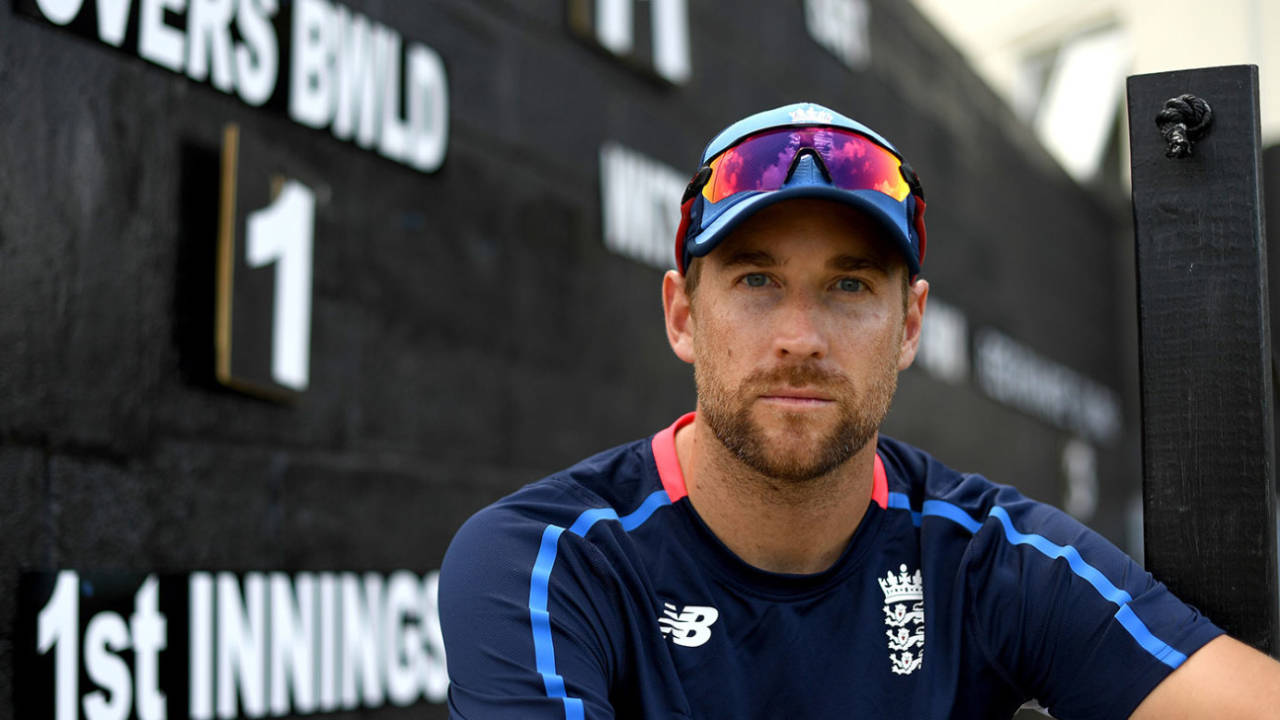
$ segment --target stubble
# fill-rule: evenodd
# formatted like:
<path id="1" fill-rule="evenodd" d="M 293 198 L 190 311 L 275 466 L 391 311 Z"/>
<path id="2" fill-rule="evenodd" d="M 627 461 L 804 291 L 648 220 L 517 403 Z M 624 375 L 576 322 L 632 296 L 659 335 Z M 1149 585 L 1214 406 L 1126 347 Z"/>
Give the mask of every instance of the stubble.
<path id="1" fill-rule="evenodd" d="M 809 364 L 788 366 L 756 372 L 747 377 L 735 391 L 723 386 L 703 365 L 695 364 L 695 380 L 698 392 L 700 416 L 727 450 L 742 463 L 764 477 L 791 484 L 805 483 L 825 476 L 846 462 L 874 438 L 887 413 L 896 389 L 898 359 L 894 357 L 872 379 L 864 391 L 858 392 L 847 377 Z M 837 400 L 838 418 L 831 428 L 809 444 L 807 450 L 786 452 L 770 441 L 765 430 L 753 417 L 753 407 L 760 394 L 777 387 L 798 387 L 821 388 Z M 782 434 L 797 437 L 806 436 L 813 419 L 800 412 L 783 418 Z"/>

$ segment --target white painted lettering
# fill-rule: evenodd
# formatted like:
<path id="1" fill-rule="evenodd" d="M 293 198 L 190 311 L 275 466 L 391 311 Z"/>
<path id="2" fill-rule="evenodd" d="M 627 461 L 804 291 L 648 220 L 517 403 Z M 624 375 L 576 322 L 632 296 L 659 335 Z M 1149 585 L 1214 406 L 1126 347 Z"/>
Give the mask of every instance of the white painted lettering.
<path id="1" fill-rule="evenodd" d="M 129 633 L 124 620 L 118 613 L 104 611 L 95 615 L 89 623 L 85 638 L 85 668 L 89 679 L 101 688 L 85 695 L 84 708 L 87 720 L 124 720 L 130 713 L 132 706 L 132 685 L 128 665 L 116 653 L 129 648 Z"/>
<path id="2" fill-rule="evenodd" d="M 1062 468 L 1066 483 L 1066 491 L 1062 507 L 1067 512 L 1083 522 L 1089 521 L 1096 512 L 1098 501 L 1098 480 L 1096 451 L 1093 446 L 1077 438 L 1072 438 L 1065 446 L 1062 453 Z"/>
<path id="3" fill-rule="evenodd" d="M 51 22 L 58 25 L 67 25 L 80 13 L 84 0 L 36 0 L 36 5 L 43 15 Z"/>
<path id="4" fill-rule="evenodd" d="M 115 47 L 121 47 L 126 35 L 132 0 L 97 0 L 96 4 L 98 33 L 101 40 L 105 43 Z"/>
<path id="5" fill-rule="evenodd" d="M 1068 368 L 1045 358 L 996 330 L 984 329 L 974 335 L 975 372 L 979 387 L 992 398 L 1010 405 L 1060 428 L 1079 433 L 1097 441 L 1111 441 L 1119 433 L 1121 425 L 1120 403 L 1114 392 Z"/>
<path id="6" fill-rule="evenodd" d="M 637 155 L 631 158 L 632 196 L 630 200 L 634 205 L 632 212 L 633 223 L 631 228 L 633 235 L 629 244 L 635 258 L 644 263 L 649 263 L 651 254 L 648 242 L 652 237 L 655 223 L 652 211 L 652 199 L 651 194 L 654 183 L 654 172 L 648 160 Z M 673 203 L 671 207 L 676 208 L 677 204 Z"/>
<path id="7" fill-rule="evenodd" d="M 189 77 L 197 81 L 204 81 L 210 74 L 210 57 L 212 57 L 212 85 L 224 93 L 231 93 L 235 84 L 232 61 L 233 51 L 230 25 L 236 10 L 235 0 L 190 0 L 190 9 L 187 19 L 187 60 L 186 71 Z"/>
<path id="8" fill-rule="evenodd" d="M 649 190 L 647 198 L 650 221 L 649 234 L 650 240 L 646 243 L 647 261 L 652 266 L 665 268 L 672 265 L 674 241 L 679 222 L 680 199 L 687 184 L 682 175 L 670 168 L 653 161 L 649 166 Z"/>
<path id="9" fill-rule="evenodd" d="M 322 128 L 332 120 L 334 108 L 334 86 L 332 69 L 334 62 L 333 48 L 335 44 L 333 36 L 337 29 L 336 12 L 327 0 L 296 0 L 293 9 L 293 19 L 289 113 L 295 121 L 312 128 Z"/>
<path id="10" fill-rule="evenodd" d="M 385 157 L 400 162 L 407 162 L 409 158 L 409 124 L 403 120 L 401 114 L 401 53 L 402 41 L 399 34 L 384 26 L 377 26 L 375 33 L 380 76 L 382 80 L 381 125 L 377 151 Z"/>
<path id="11" fill-rule="evenodd" d="M 340 49 L 337 58 L 337 107 L 331 131 L 336 138 L 349 141 L 354 134 L 358 145 L 366 149 L 374 147 L 380 128 L 378 102 L 380 98 L 373 29 L 368 19 L 359 13 L 353 13 L 344 6 L 338 5 L 338 13 L 341 36 Z"/>
<path id="12" fill-rule="evenodd" d="M 596 0 L 596 30 L 598 43 L 617 55 L 624 55 L 631 52 L 633 45 L 633 0 Z"/>
<path id="13" fill-rule="evenodd" d="M 674 83 L 685 83 L 691 75 L 691 67 L 687 0 L 650 0 L 653 69 L 662 77 Z M 595 41 L 615 55 L 622 57 L 632 57 L 635 46 L 635 29 L 634 16 L 636 0 L 594 0 Z"/>
<path id="14" fill-rule="evenodd" d="M 185 10 L 187 0 L 142 0 L 140 16 L 139 41 L 138 55 L 149 61 L 179 73 L 183 71 L 185 52 L 185 38 L 183 34 L 164 22 L 165 10 L 181 13 Z"/>
<path id="15" fill-rule="evenodd" d="M 224 572 L 217 575 L 217 700 L 219 717 L 228 720 L 237 717 L 238 707 L 242 707 L 247 717 L 262 717 L 266 712 L 265 676 L 267 631 L 265 619 L 266 602 L 265 593 L 265 578 L 259 573 L 247 573 L 244 578 L 244 595 L 242 600 L 239 582 L 234 574 Z"/>
<path id="16" fill-rule="evenodd" d="M 279 53 L 276 33 L 271 21 L 278 11 L 278 0 L 238 0 L 238 9 L 236 15 L 236 26 L 243 41 L 235 50 L 237 90 L 242 100 L 252 106 L 263 105 L 274 93 L 278 77 Z"/>
<path id="17" fill-rule="evenodd" d="M 917 361 L 922 369 L 941 380 L 953 383 L 963 382 L 968 376 L 969 368 L 968 329 L 967 320 L 961 311 L 935 298 L 931 294 L 922 327 L 922 332 Z"/>
<path id="18" fill-rule="evenodd" d="M 315 196 L 310 188 L 294 180 L 288 180 L 270 206 L 247 214 L 246 259 L 249 266 L 256 268 L 275 263 L 275 295 L 273 306 L 271 370 L 273 380 L 296 391 L 305 391 L 309 381 L 309 365 Z"/>
<path id="19" fill-rule="evenodd" d="M 806 28 L 813 39 L 827 49 L 851 69 L 858 70 L 865 68 L 870 61 L 869 22 L 870 8 L 867 0 L 805 0 L 805 12 Z"/>
<path id="20" fill-rule="evenodd" d="M 176 715 L 193 720 L 231 720 L 410 705 L 425 699 L 433 703 L 446 703 L 449 682 L 438 608 L 438 570 L 422 575 L 400 569 L 391 573 L 268 573 L 194 572 L 182 580 L 188 599 L 184 618 L 166 617 L 161 605 L 172 590 L 184 591 L 156 574 L 144 576 L 132 595 L 132 609 L 127 615 L 105 609 L 92 615 L 82 638 L 78 626 L 81 594 L 92 592 L 73 571 L 62 571 L 37 619 L 36 650 L 41 654 L 54 653 L 55 708 L 47 714 L 55 720 L 169 720 L 168 703 L 176 688 L 165 686 L 160 663 L 188 663 L 186 690 L 179 679 L 176 691 L 188 696 L 188 705 Z M 165 655 L 175 621 L 190 651 L 187 659 Z M 114 592 L 99 594 L 104 604 L 122 601 Z M 87 678 L 87 694 L 79 695 L 82 678 Z"/>
<path id="21" fill-rule="evenodd" d="M 319 591 L 320 605 L 319 620 L 321 629 L 320 643 L 319 708 L 323 713 L 339 709 L 337 660 L 338 656 L 339 606 L 339 585 L 336 577 L 330 573 L 322 573 L 319 578 Z"/>
<path id="22" fill-rule="evenodd" d="M 50 599 L 40 611 L 37 618 L 37 651 L 43 655 L 55 647 L 55 720 L 77 720 L 79 692 L 79 579 L 76 572 L 65 570 L 58 573 L 53 592 Z"/>
<path id="23" fill-rule="evenodd" d="M 139 720 L 166 720 L 166 695 L 159 689 L 159 653 L 167 648 L 167 620 L 159 611 L 159 582 L 155 574 L 147 577 L 135 596 L 134 612 L 130 618 L 130 638 L 135 658 L 135 702 Z"/>
<path id="24" fill-rule="evenodd" d="M 355 709 L 360 701 L 356 688 L 358 675 L 365 706 L 378 707 L 384 701 L 380 665 L 383 655 L 380 647 L 383 634 L 380 627 L 383 590 L 382 577 L 368 572 L 362 579 L 353 573 L 342 574 L 341 585 L 342 622 L 341 689 L 342 704 L 345 709 Z"/>
<path id="25" fill-rule="evenodd" d="M 615 143 L 607 142 L 600 147 L 600 180 L 602 196 L 602 215 L 604 227 L 604 242 L 607 248 L 615 252 L 621 252 L 619 245 L 621 240 L 626 236 L 626 228 L 628 224 L 627 206 L 621 174 L 621 166 L 625 159 L 622 147 Z"/>
<path id="26" fill-rule="evenodd" d="M 138 57 L 239 98 L 251 107 L 263 106 L 279 95 L 291 120 L 314 129 L 328 128 L 334 136 L 426 173 L 441 168 L 447 153 L 449 125 L 449 90 L 444 62 L 430 46 L 408 41 L 395 29 L 382 25 L 334 0 L 291 0 L 288 36 L 279 37 L 276 19 L 283 5 L 274 0 L 95 0 L 96 37 L 104 44 L 120 48 L 136 31 Z M 663 28 L 654 42 L 655 62 L 661 74 L 679 81 L 688 77 L 687 0 L 653 0 L 654 24 Z M 84 0 L 29 0 L 52 25 L 72 25 L 83 13 Z M 635 0 L 599 0 L 609 13 L 630 19 Z M 289 58 L 280 58 L 281 47 L 289 47 Z M 282 62 L 288 65 L 287 77 L 281 80 Z"/>
<path id="27" fill-rule="evenodd" d="M 604 245 L 612 251 L 660 269 L 673 267 L 675 234 L 679 223 L 680 201 L 686 182 L 679 172 L 668 166 L 615 143 L 605 143 L 601 149 L 601 184 L 603 199 Z"/>
<path id="28" fill-rule="evenodd" d="M 447 670 L 444 644 L 438 609 L 438 590 L 439 572 L 433 570 L 425 575 L 422 581 L 422 602 L 421 619 L 426 652 L 423 663 L 420 667 L 422 673 L 421 684 L 427 700 L 434 703 L 442 703 L 446 701 L 449 681 Z"/>
<path id="29" fill-rule="evenodd" d="M 192 720 L 212 720 L 214 715 L 213 696 L 213 580 L 209 573 L 198 572 L 191 574 L 188 584 L 189 602 L 189 642 L 190 646 L 189 669 L 189 715 Z"/>
<path id="30" fill-rule="evenodd" d="M 690 78 L 691 72 L 687 0 L 651 0 L 652 24 L 654 35 L 653 55 L 655 68 L 660 75 L 673 83 L 684 83 Z"/>
<path id="31" fill-rule="evenodd" d="M 423 661 L 423 639 L 420 625 L 416 622 L 421 605 L 420 584 L 413 574 L 406 571 L 399 571 L 392 574 L 387 583 L 385 609 L 383 613 L 383 645 L 387 695 L 392 704 L 402 706 L 409 705 L 419 697 L 419 689 L 420 668 Z"/>
<path id="32" fill-rule="evenodd" d="M 448 132 L 448 93 L 447 80 L 443 63 L 440 57 L 434 50 L 420 43 L 413 43 L 408 50 L 408 107 L 413 139 L 410 163 L 416 168 L 425 172 L 435 172 L 442 164 L 446 153 Z"/>
<path id="33" fill-rule="evenodd" d="M 271 687 L 271 706 L 274 716 L 289 715 L 291 707 L 299 713 L 311 713 L 316 705 L 314 657 L 317 640 L 315 618 L 316 603 L 314 578 L 310 574 L 300 573 L 293 584 L 285 573 L 276 572 L 270 575 L 271 618 L 272 623 L 270 679 Z M 292 686 L 292 707 L 289 700 L 289 687 Z"/>

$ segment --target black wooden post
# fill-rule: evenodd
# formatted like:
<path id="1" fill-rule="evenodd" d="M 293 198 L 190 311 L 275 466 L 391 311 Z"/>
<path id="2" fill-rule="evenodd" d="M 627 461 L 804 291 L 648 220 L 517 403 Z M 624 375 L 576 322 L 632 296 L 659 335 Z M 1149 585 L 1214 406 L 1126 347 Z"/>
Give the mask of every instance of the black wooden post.
<path id="1" fill-rule="evenodd" d="M 1233 66 L 1139 75 L 1127 79 L 1138 283 L 1144 483 L 1144 526 L 1147 569 L 1234 636 L 1274 656 L 1280 650 L 1277 559 L 1271 350 L 1260 166 L 1258 79 L 1256 66 Z M 1212 110 L 1212 125 L 1197 129 L 1191 120 L 1190 155 L 1174 158 L 1154 119 L 1169 99 L 1189 94 L 1204 100 Z M 1183 110 L 1195 103 L 1184 98 Z"/>

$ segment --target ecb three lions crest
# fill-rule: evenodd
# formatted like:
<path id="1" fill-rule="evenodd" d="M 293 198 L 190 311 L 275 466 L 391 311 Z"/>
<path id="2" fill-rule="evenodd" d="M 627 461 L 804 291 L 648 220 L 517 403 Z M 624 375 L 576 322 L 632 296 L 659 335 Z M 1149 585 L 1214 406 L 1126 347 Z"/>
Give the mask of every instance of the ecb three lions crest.
<path id="1" fill-rule="evenodd" d="M 906 564 L 901 564 L 897 575 L 891 570 L 877 580 L 884 595 L 884 609 L 888 652 L 892 673 L 908 675 L 919 669 L 922 663 L 924 646 L 924 609 L 922 577 L 919 570 L 909 573 Z"/>

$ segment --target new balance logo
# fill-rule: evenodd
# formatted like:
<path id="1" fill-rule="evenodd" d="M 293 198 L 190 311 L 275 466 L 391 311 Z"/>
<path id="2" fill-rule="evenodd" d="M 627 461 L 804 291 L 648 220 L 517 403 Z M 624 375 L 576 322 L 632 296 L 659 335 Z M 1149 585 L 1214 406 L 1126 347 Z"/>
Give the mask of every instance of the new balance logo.
<path id="1" fill-rule="evenodd" d="M 658 619 L 662 634 L 668 636 L 675 644 L 687 647 L 697 647 L 706 643 L 711 637 L 710 627 L 718 618 L 718 609 L 705 606 L 686 606 L 681 610 L 671 603 L 664 603 L 664 616 Z"/>

